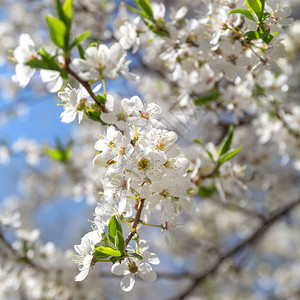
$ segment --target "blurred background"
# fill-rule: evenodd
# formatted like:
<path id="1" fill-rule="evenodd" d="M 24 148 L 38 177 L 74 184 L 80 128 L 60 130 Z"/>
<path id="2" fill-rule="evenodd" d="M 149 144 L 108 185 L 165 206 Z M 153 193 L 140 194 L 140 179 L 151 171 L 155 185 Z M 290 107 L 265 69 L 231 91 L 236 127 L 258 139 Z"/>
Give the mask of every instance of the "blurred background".
<path id="1" fill-rule="evenodd" d="M 281 211 L 275 210 L 299 198 L 299 135 L 294 136 L 283 129 L 277 130 L 268 127 L 276 121 L 264 121 L 263 114 L 271 111 L 269 104 L 265 105 L 264 100 L 254 100 L 256 114 L 244 127 L 241 121 L 235 132 L 234 145 L 244 144 L 244 148 L 249 149 L 238 156 L 234 163 L 238 174 L 247 166 L 243 176 L 227 175 L 221 178 L 227 196 L 225 203 L 220 192 L 208 188 L 215 184 L 212 180 L 205 182 L 205 187 L 195 200 L 193 214 L 188 213 L 183 216 L 181 229 L 174 235 L 175 243 L 170 248 L 163 242 L 163 232 L 150 230 L 143 232 L 151 242 L 151 250 L 159 255 L 161 263 L 156 269 L 159 279 L 153 284 L 138 282 L 132 292 L 124 294 L 119 287 L 120 278 L 111 276 L 109 267 L 97 265 L 84 282 L 75 283 L 73 279 L 77 272 L 77 265 L 72 262 L 73 244 L 80 244 L 80 239 L 90 228 L 94 210 L 97 204 L 99 170 L 94 167 L 92 162 L 95 155 L 94 144 L 105 127 L 86 119 L 79 127 L 77 123 L 63 124 L 59 117 L 63 110 L 56 95 L 50 94 L 46 85 L 42 83 L 37 72 L 27 87 L 22 89 L 11 80 L 15 67 L 11 58 L 21 32 L 29 33 L 37 45 L 49 45 L 44 19 L 46 14 L 54 14 L 53 0 L 0 0 L 0 227 L 0 299 L 175 299 L 194 282 L 197 286 L 185 299 L 266 299 L 273 300 L 300 299 L 300 230 L 300 208 Z M 217 144 L 224 136 L 232 117 L 230 109 L 220 106 L 188 107 L 177 105 L 181 87 L 176 86 L 168 76 L 168 71 L 157 66 L 150 70 L 151 56 L 148 48 L 142 46 L 136 55 L 127 54 L 131 60 L 130 69 L 141 76 L 141 81 L 132 83 L 122 79 L 107 82 L 107 90 L 118 97 L 126 97 L 138 94 L 146 101 L 157 101 L 164 109 L 163 121 L 180 136 L 179 142 L 193 163 L 202 160 L 201 167 L 205 167 L 205 158 L 200 150 L 194 146 L 193 139 L 198 138 L 206 143 L 211 142 Z M 93 29 L 89 42 L 111 43 L 115 38 L 114 28 L 118 27 L 126 17 L 119 1 L 95 0 L 74 0 L 74 34 Z M 290 111 L 299 106 L 300 42 L 300 1 L 287 2 L 293 8 L 292 17 L 297 21 L 283 32 L 287 53 L 281 72 L 286 76 L 271 80 L 278 85 L 273 87 L 267 86 L 268 75 L 261 79 L 261 86 L 272 89 L 272 95 L 284 100 Z M 203 6 L 203 1 L 177 1 L 164 1 L 168 11 L 186 5 L 192 14 Z M 52 151 L 67 151 L 68 157 L 64 162 L 53 158 Z M 232 254 L 222 258 L 223 249 L 233 249 L 238 245 L 242 246 Z M 273 211 L 284 216 L 271 222 L 269 217 Z M 243 109 L 242 100 L 235 108 Z M 242 245 L 254 232 L 253 239 Z M 128 4 L 134 5 L 133 1 L 124 1 Z M 199 280 L 199 275 L 204 274 L 204 278 Z M 261 232 L 256 232 L 257 228 L 263 228 Z M 232 4 L 239 1 L 225 1 Z M 300 111 L 297 119 L 300 125 Z"/>

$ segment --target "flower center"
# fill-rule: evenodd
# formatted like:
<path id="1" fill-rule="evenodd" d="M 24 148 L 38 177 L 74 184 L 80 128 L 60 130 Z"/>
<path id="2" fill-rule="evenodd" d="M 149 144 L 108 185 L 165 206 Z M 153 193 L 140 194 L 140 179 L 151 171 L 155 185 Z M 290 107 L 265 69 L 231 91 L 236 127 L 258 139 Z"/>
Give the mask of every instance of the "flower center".
<path id="1" fill-rule="evenodd" d="M 121 155 L 125 155 L 125 147 L 121 147 L 119 150 L 119 154 Z"/>
<path id="2" fill-rule="evenodd" d="M 128 264 L 128 268 L 131 273 L 137 273 L 138 269 L 138 268 L 135 263 L 134 261 L 132 264 Z"/>
<path id="3" fill-rule="evenodd" d="M 164 150 L 165 149 L 165 145 L 163 143 L 159 142 L 158 143 L 156 146 L 157 149 L 160 150 Z"/>
<path id="4" fill-rule="evenodd" d="M 142 114 L 141 112 L 141 117 L 147 119 L 149 119 L 149 113 L 147 112 L 143 112 Z"/>
<path id="5" fill-rule="evenodd" d="M 167 198 L 169 195 L 168 191 L 167 190 L 163 190 L 161 194 L 161 195 L 163 198 Z"/>
<path id="6" fill-rule="evenodd" d="M 120 113 L 116 115 L 118 119 L 118 121 L 126 121 L 126 118 L 124 113 Z"/>
<path id="7" fill-rule="evenodd" d="M 145 158 L 142 158 L 138 163 L 138 169 L 141 170 L 146 170 L 150 168 L 150 160 Z"/>
<path id="8" fill-rule="evenodd" d="M 171 163 L 169 162 L 171 161 L 168 161 L 163 165 L 167 168 L 169 168 Z"/>

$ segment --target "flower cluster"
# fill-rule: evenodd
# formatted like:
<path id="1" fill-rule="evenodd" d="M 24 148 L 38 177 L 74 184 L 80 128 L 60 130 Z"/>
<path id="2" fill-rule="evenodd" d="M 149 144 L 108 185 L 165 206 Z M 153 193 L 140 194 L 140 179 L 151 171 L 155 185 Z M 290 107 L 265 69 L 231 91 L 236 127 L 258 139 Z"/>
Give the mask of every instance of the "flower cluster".
<path id="1" fill-rule="evenodd" d="M 135 96 L 129 99 L 125 98 L 117 106 L 112 96 L 108 95 L 107 112 L 101 115 L 102 119 L 114 126 L 108 126 L 106 131 L 95 144 L 95 149 L 99 152 L 94 159 L 95 166 L 103 169 L 101 177 L 103 188 L 99 205 L 95 211 L 95 230 L 84 237 L 81 244 L 75 248 L 82 258 L 79 262 L 80 275 L 75 280 L 82 280 L 86 275 L 93 261 L 94 242 L 90 234 L 98 233 L 98 244 L 112 217 L 116 216 L 128 224 L 132 232 L 136 233 L 137 225 L 141 224 L 146 225 L 150 222 L 151 213 L 159 213 L 161 220 L 161 224 L 156 226 L 167 232 L 175 224 L 182 210 L 189 210 L 191 206 L 191 183 L 187 171 L 190 163 L 184 156 L 179 146 L 175 144 L 177 137 L 175 132 L 166 130 L 164 125 L 158 119 L 162 109 L 155 103 L 143 104 L 139 97 Z M 149 263 L 159 263 L 157 256 L 146 252 L 146 242 L 137 238 L 138 249 L 136 253 L 142 257 L 142 262 L 137 258 L 124 258 L 122 263 L 116 262 L 111 271 L 118 275 L 126 275 L 120 285 L 124 291 L 131 290 L 134 282 L 133 274 L 137 274 L 146 281 L 154 281 L 156 276 Z M 130 253 L 134 250 L 128 246 L 129 239 L 126 243 L 126 253 Z M 122 132 L 115 128 L 122 128 Z M 168 223 L 173 224 L 169 228 Z"/>

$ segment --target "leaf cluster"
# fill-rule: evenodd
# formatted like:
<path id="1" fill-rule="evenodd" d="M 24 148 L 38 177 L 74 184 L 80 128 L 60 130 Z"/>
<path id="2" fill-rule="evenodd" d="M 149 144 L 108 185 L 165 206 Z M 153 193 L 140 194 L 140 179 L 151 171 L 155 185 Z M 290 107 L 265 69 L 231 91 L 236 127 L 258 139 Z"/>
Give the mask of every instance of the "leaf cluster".
<path id="1" fill-rule="evenodd" d="M 250 31 L 246 32 L 246 40 L 248 41 L 262 39 L 266 44 L 270 43 L 274 36 L 270 34 L 270 28 L 265 28 L 265 24 L 264 21 L 268 18 L 270 17 L 270 13 L 266 12 L 265 11 L 265 0 L 246 0 L 245 3 L 248 8 L 248 10 L 244 9 L 235 9 L 230 12 L 229 15 L 235 13 L 239 13 L 257 24 L 257 31 Z"/>

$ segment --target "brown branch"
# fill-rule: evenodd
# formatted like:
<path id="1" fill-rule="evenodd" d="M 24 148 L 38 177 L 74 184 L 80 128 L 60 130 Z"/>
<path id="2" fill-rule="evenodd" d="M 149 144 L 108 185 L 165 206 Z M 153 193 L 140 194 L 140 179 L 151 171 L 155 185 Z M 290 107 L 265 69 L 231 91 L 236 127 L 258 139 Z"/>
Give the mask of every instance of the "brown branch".
<path id="1" fill-rule="evenodd" d="M 127 246 L 134 235 L 136 231 L 137 225 L 139 224 L 143 207 L 144 205 L 145 199 L 140 199 L 140 202 L 139 202 L 135 218 L 132 226 L 134 230 L 131 230 L 129 234 L 126 239 L 126 246 Z"/>
<path id="2" fill-rule="evenodd" d="M 179 295 L 171 299 L 181 300 L 192 293 L 196 289 L 198 285 L 205 281 L 208 277 L 216 273 L 224 261 L 232 257 L 249 246 L 254 245 L 264 234 L 268 229 L 283 217 L 293 210 L 297 206 L 300 204 L 300 198 L 298 200 L 291 202 L 283 207 L 279 208 L 272 213 L 270 215 L 262 224 L 259 228 L 258 228 L 242 242 L 231 248 L 223 254 L 221 254 L 215 263 L 209 268 L 199 275 L 193 279 L 193 281 L 189 287 Z"/>
<path id="3" fill-rule="evenodd" d="M 248 216 L 254 217 L 259 219 L 263 222 L 267 221 L 266 220 L 266 216 L 262 213 L 256 212 L 258 211 L 253 210 L 240 206 L 237 204 L 230 202 L 226 202 L 218 201 L 212 198 L 204 198 L 205 201 L 206 199 L 220 205 L 226 209 L 234 211 L 236 211 L 245 215 Z"/>
<path id="4" fill-rule="evenodd" d="M 102 112 L 107 112 L 105 105 L 99 102 L 91 88 L 90 83 L 89 85 L 88 81 L 83 80 L 79 75 L 70 68 L 70 64 L 71 62 L 70 58 L 66 58 L 65 63 L 65 69 L 67 72 L 69 74 L 77 80 L 87 91 L 91 97 L 95 102 L 101 109 Z"/>

